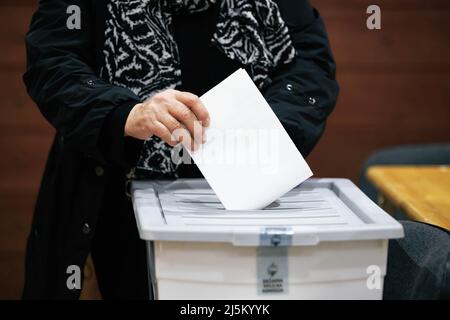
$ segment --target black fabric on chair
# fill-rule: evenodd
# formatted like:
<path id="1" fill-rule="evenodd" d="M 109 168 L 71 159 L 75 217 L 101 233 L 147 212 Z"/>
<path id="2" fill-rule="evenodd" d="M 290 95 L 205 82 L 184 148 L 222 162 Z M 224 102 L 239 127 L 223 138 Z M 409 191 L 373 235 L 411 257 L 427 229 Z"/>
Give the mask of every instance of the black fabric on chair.
<path id="1" fill-rule="evenodd" d="M 405 233 L 404 239 L 391 240 L 389 245 L 387 271 L 384 283 L 383 299 L 389 300 L 396 299 L 450 299 L 450 235 L 448 231 L 434 226 L 423 223 L 408 221 L 402 221 Z"/>

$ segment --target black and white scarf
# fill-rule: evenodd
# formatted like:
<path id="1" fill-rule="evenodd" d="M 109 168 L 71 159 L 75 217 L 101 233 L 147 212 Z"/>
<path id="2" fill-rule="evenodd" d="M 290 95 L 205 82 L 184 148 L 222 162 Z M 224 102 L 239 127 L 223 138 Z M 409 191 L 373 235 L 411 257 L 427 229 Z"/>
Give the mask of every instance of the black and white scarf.
<path id="1" fill-rule="evenodd" d="M 173 15 L 183 15 L 207 10 L 213 4 L 221 0 L 109 0 L 107 7 L 108 15 L 106 22 L 104 53 L 105 61 L 100 75 L 113 84 L 128 88 L 144 101 L 156 92 L 181 85 L 180 59 L 177 46 L 171 28 Z M 247 67 L 254 82 L 261 89 L 270 84 L 269 74 L 279 66 L 290 62 L 294 59 L 296 52 L 292 44 L 287 27 L 282 18 L 277 5 L 273 0 L 222 0 L 216 30 L 211 41 L 223 54 Z M 139 161 L 137 165 L 137 169 L 168 176 L 176 176 L 177 166 L 171 159 L 172 148 L 155 136 L 146 141 Z"/>

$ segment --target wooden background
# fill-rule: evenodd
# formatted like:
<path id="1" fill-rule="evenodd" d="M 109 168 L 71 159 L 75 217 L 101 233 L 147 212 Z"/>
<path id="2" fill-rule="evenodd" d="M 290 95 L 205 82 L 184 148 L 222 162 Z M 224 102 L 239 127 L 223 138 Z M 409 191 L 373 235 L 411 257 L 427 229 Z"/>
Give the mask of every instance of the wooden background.
<path id="1" fill-rule="evenodd" d="M 338 65 L 338 77 L 341 87 L 341 95 L 334 114 L 330 118 L 325 136 L 308 160 L 317 176 L 347 177 L 357 181 L 358 170 L 369 154 L 380 148 L 408 143 L 444 142 L 450 140 L 450 0 L 312 0 L 325 19 Z M 26 237 L 29 230 L 34 202 L 53 132 L 26 94 L 21 78 L 25 68 L 23 38 L 29 24 L 30 18 L 37 5 L 38 0 L 1 0 L 0 5 L 0 227 L 0 298 L 20 298 L 23 282 L 23 262 Z M 365 27 L 366 9 L 369 4 L 379 4 L 382 10 L 382 31 L 370 31 Z"/>

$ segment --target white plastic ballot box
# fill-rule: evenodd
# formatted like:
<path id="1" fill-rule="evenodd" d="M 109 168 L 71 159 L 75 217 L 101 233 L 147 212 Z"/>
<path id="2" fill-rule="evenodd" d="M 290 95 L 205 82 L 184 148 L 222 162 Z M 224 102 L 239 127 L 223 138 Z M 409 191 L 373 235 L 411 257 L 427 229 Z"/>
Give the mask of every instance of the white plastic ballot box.
<path id="1" fill-rule="evenodd" d="M 381 299 L 387 260 L 388 239 L 404 237 L 402 226 L 370 200 L 351 181 L 344 179 L 310 179 L 295 188 L 267 207 L 261 210 L 231 211 L 225 209 L 204 179 L 180 179 L 169 181 L 134 181 L 132 187 L 133 204 L 140 236 L 147 244 L 149 274 L 154 297 L 158 299 Z"/>

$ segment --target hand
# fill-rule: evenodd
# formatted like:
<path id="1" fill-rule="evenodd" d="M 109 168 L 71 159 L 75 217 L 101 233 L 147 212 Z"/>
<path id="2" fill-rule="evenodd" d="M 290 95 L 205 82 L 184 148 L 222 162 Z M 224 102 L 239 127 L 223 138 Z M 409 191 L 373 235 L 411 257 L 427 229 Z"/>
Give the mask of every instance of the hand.
<path id="1" fill-rule="evenodd" d="M 125 135 L 144 140 L 156 135 L 171 146 L 176 146 L 180 141 L 186 147 L 192 150 L 196 150 L 199 143 L 205 143 L 204 128 L 209 126 L 210 121 L 208 112 L 199 98 L 195 94 L 169 89 L 156 94 L 144 102 L 133 107 L 127 119 L 125 127 Z"/>

